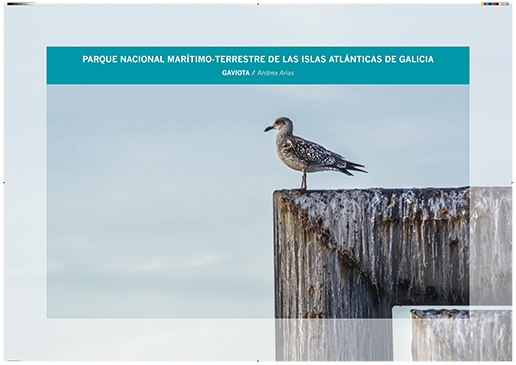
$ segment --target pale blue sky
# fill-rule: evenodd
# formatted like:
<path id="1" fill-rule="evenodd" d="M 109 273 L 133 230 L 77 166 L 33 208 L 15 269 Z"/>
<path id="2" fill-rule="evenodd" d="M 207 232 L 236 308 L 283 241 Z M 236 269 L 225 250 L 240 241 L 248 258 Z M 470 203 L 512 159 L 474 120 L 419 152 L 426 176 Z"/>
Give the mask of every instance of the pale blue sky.
<path id="1" fill-rule="evenodd" d="M 469 185 L 469 86 L 48 86 L 47 131 L 48 313 L 50 317 L 223 317 L 274 318 L 272 191 L 279 189 L 300 187 L 301 174 L 284 166 L 277 157 L 274 144 L 275 132 L 263 133 L 264 128 L 280 116 L 289 116 L 294 121 L 296 133 L 325 145 L 352 160 L 364 164 L 369 172 L 351 177 L 335 172 L 324 172 L 307 175 L 310 189 L 361 188 L 457 187 Z"/>

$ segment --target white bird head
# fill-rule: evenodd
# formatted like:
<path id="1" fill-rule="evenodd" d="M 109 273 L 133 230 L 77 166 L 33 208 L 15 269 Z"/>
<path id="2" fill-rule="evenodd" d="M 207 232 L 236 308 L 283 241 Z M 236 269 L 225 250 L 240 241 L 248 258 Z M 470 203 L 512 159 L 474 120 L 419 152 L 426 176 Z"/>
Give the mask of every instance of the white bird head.
<path id="1" fill-rule="evenodd" d="M 293 124 L 291 120 L 289 118 L 285 117 L 281 117 L 276 119 L 274 123 L 270 126 L 266 128 L 264 132 L 266 132 L 272 129 L 275 129 L 281 132 L 288 134 L 292 134 L 293 132 Z"/>

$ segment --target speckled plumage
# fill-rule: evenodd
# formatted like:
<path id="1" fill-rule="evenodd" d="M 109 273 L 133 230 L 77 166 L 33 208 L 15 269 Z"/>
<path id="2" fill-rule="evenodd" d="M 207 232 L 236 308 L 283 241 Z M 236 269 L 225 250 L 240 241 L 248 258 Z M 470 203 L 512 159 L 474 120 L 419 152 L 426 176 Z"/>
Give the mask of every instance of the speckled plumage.
<path id="1" fill-rule="evenodd" d="M 339 171 L 348 175 L 353 176 L 349 170 L 368 172 L 357 168 L 365 166 L 345 160 L 341 155 L 331 151 L 316 143 L 293 135 L 293 125 L 291 120 L 285 117 L 277 118 L 273 124 L 265 129 L 265 132 L 272 129 L 277 129 L 276 146 L 278 155 L 283 163 L 294 170 L 303 171 L 303 176 L 301 190 L 306 189 L 306 172 L 313 172 L 330 170 Z"/>

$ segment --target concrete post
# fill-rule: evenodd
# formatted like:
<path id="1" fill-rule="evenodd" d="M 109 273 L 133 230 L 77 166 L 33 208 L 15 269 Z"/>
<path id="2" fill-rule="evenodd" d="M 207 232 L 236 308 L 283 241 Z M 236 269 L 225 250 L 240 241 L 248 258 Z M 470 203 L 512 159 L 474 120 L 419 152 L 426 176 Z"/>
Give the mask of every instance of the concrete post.
<path id="1" fill-rule="evenodd" d="M 505 237 L 510 237 L 512 213 L 510 209 L 511 188 L 465 188 L 385 189 L 305 191 L 288 190 L 276 191 L 274 197 L 275 313 L 277 320 L 277 360 L 392 360 L 392 326 L 389 321 L 377 320 L 391 318 L 391 308 L 395 305 L 468 305 L 470 301 L 470 235 L 496 236 L 500 239 L 491 245 L 500 256 L 510 254 L 512 247 Z M 488 297 L 493 288 L 482 289 L 487 273 L 491 273 L 489 285 L 510 291 L 511 260 L 505 257 L 494 260 L 486 258 L 472 260 L 479 270 L 474 276 L 475 299 Z M 364 339 L 359 346 L 343 352 L 344 343 L 349 343 L 351 334 L 356 338 Z M 475 252 L 490 251 L 478 236 L 474 236 Z M 498 298 L 505 303 L 510 295 L 498 292 Z M 379 351 L 369 351 L 374 336 Z M 493 262 L 499 263 L 498 267 L 491 267 Z M 475 198 L 471 199 L 472 190 Z"/>

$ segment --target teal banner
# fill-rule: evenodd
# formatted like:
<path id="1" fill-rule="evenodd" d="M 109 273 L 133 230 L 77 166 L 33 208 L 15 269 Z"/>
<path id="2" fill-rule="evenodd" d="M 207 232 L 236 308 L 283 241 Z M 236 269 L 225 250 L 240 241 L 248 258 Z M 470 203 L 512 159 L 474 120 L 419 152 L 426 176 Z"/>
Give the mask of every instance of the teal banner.
<path id="1" fill-rule="evenodd" d="M 463 84 L 469 84 L 469 47 L 330 47 L 264 46 L 148 47 L 69 47 L 54 46 L 47 48 L 47 85 L 72 84 L 90 85 L 95 84 L 239 84 L 269 85 L 274 84 Z"/>

